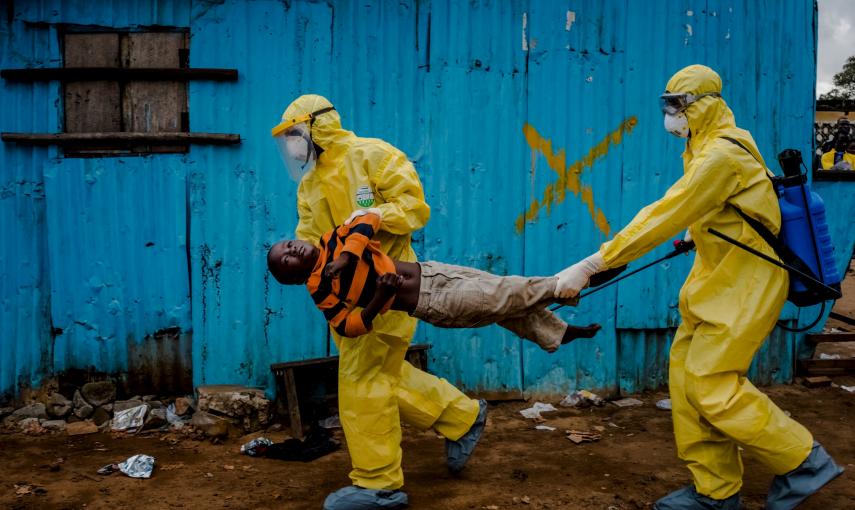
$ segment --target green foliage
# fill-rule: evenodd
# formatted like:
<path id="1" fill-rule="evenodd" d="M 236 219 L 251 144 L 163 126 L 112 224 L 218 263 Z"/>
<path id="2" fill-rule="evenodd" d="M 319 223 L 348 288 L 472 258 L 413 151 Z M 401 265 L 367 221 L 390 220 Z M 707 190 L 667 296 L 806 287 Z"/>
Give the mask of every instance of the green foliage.
<path id="1" fill-rule="evenodd" d="M 820 96 L 820 99 L 825 100 L 848 99 L 855 99 L 855 55 L 848 58 L 841 71 L 834 75 L 833 81 L 835 86 L 832 90 Z"/>

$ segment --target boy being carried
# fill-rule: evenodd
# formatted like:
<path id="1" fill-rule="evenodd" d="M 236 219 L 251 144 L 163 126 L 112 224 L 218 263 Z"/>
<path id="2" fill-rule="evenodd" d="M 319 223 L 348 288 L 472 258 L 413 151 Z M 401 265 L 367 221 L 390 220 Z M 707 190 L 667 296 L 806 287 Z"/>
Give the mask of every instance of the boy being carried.
<path id="1" fill-rule="evenodd" d="M 495 323 L 523 338 L 533 341 L 548 352 L 554 352 L 562 345 L 578 338 L 592 338 L 601 327 L 597 324 L 581 327 L 569 325 L 546 308 L 549 304 L 568 301 L 555 298 L 556 277 L 497 276 L 480 270 L 432 261 L 422 262 L 403 262 L 394 260 L 382 253 L 377 242 L 371 239 L 380 226 L 380 217 L 370 212 L 357 217 L 348 225 L 342 225 L 326 233 L 321 239 L 319 248 L 303 240 L 281 240 L 270 248 L 267 259 L 269 271 L 279 283 L 289 285 L 306 284 L 316 305 L 335 330 L 342 336 L 357 337 L 370 331 L 374 317 L 391 309 L 404 311 L 425 322 L 444 328 L 476 328 Z"/>

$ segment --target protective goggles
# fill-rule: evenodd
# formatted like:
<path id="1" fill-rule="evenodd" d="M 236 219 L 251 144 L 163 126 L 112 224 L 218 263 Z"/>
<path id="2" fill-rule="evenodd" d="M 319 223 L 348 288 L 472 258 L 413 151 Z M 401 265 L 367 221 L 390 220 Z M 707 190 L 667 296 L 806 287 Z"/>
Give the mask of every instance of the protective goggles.
<path id="1" fill-rule="evenodd" d="M 663 113 L 670 115 L 675 115 L 686 110 L 690 105 L 704 97 L 710 96 L 713 97 L 722 97 L 718 92 L 710 92 L 697 95 L 682 93 L 673 94 L 669 93 L 662 94 L 660 97 L 660 106 Z"/>
<path id="2" fill-rule="evenodd" d="M 311 125 L 315 118 L 320 115 L 335 110 L 335 107 L 329 107 L 305 114 L 289 119 L 284 120 L 271 129 L 271 136 L 275 138 L 281 135 L 290 128 L 298 124 L 306 124 Z"/>

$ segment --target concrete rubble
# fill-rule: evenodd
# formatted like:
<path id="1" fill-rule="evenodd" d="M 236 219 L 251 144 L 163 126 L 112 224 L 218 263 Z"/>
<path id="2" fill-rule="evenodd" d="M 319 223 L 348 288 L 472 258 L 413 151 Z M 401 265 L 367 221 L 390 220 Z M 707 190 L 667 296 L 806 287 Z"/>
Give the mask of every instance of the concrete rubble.
<path id="1" fill-rule="evenodd" d="M 85 400 L 93 406 L 98 406 L 106 404 L 115 400 L 116 398 L 116 385 L 110 381 L 100 381 L 96 382 L 92 382 L 82 385 L 81 392 Z"/>
<path id="2" fill-rule="evenodd" d="M 115 414 L 139 407 L 145 410 L 140 427 L 135 427 L 130 431 L 168 429 L 178 430 L 184 425 L 190 425 L 190 432 L 214 438 L 242 435 L 267 428 L 271 422 L 272 405 L 260 389 L 228 385 L 201 386 L 197 388 L 196 397 L 186 396 L 170 399 L 162 399 L 156 395 L 135 396 L 117 401 L 117 387 L 113 381 L 94 381 L 78 386 L 67 384 L 59 391 L 46 392 L 17 408 L 9 407 L 0 408 L 0 424 L 6 429 L 30 434 L 63 433 L 77 435 L 115 429 Z"/>
<path id="3" fill-rule="evenodd" d="M 85 419 L 92 415 L 94 408 L 91 404 L 86 401 L 79 390 L 76 390 L 72 399 L 73 403 L 74 410 L 73 412 L 76 417 L 81 419 Z"/>
<path id="4" fill-rule="evenodd" d="M 72 401 L 66 398 L 61 394 L 56 392 L 49 395 L 46 405 L 46 410 L 48 415 L 54 418 L 59 419 L 65 418 L 72 410 L 73 406 Z"/>
<path id="5" fill-rule="evenodd" d="M 143 404 L 143 401 L 135 399 L 128 400 L 118 400 L 114 402 L 112 410 L 114 414 L 125 410 L 137 407 Z"/>
<path id="6" fill-rule="evenodd" d="M 210 385 L 197 387 L 197 393 L 198 413 L 203 412 L 226 419 L 236 426 L 243 429 L 244 433 L 256 431 L 267 427 L 270 423 L 272 407 L 270 401 L 264 396 L 264 390 L 234 385 Z"/>

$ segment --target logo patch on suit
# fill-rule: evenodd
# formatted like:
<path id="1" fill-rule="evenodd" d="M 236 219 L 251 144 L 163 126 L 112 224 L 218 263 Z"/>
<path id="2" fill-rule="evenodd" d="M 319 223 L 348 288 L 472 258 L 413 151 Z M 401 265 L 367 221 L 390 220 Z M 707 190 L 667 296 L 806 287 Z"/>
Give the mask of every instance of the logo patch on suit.
<path id="1" fill-rule="evenodd" d="M 375 201 L 373 192 L 369 186 L 363 185 L 358 188 L 356 192 L 356 201 L 359 206 L 364 207 L 369 207 L 374 205 Z"/>

